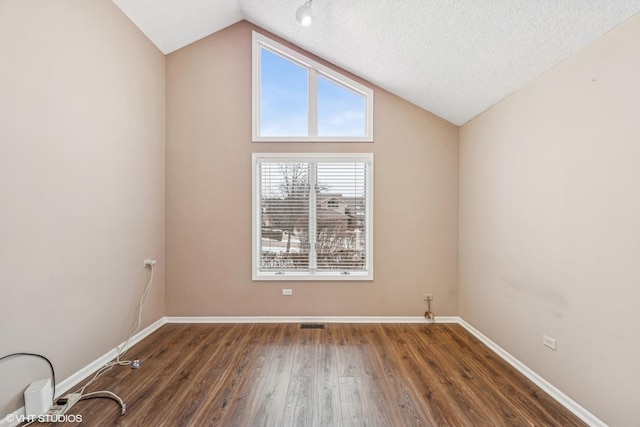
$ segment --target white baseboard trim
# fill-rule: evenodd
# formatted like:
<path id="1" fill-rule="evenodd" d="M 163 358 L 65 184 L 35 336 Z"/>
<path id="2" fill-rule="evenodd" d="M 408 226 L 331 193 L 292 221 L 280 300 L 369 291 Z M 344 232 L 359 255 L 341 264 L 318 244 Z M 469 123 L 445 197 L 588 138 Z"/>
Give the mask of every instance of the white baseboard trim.
<path id="1" fill-rule="evenodd" d="M 56 395 L 54 398 L 60 397 L 70 390 L 71 388 L 82 380 L 95 372 L 107 363 L 115 358 L 118 351 L 126 342 L 122 342 L 121 344 L 87 365 L 75 373 L 56 384 Z M 158 320 L 133 336 L 129 343 L 130 347 L 136 344 L 166 323 L 166 318 L 163 317 Z M 26 408 L 22 407 L 12 413 L 7 415 L 0 420 L 0 427 L 14 427 L 20 424 L 20 420 L 24 419 Z"/>
<path id="2" fill-rule="evenodd" d="M 595 427 L 607 427 L 607 424 L 591 413 L 543 378 L 494 342 L 461 318 L 458 318 L 458 323 L 492 350 L 499 356 L 557 401 L 590 426 Z"/>
<path id="3" fill-rule="evenodd" d="M 417 316 L 273 316 L 198 316 L 194 317 L 163 317 L 132 337 L 129 345 L 133 346 L 165 324 L 170 323 L 323 323 L 430 323 L 422 317 Z M 458 316 L 436 316 L 435 323 L 458 323 L 492 350 L 500 357 L 524 375 L 553 398 L 590 426 L 595 427 L 609 427 L 604 422 L 581 406 L 472 326 Z M 76 384 L 115 358 L 118 348 L 125 344 L 124 342 L 118 346 L 56 385 L 56 398 L 65 393 Z M 25 413 L 23 407 L 0 419 L 0 427 L 15 427 Z"/>
<path id="4" fill-rule="evenodd" d="M 56 387 L 56 393 L 58 397 L 70 390 L 75 385 L 88 376 L 95 372 L 107 363 L 116 358 L 119 349 L 127 342 L 125 341 L 78 371 L 57 384 Z M 131 339 L 129 343 L 130 348 L 152 333 L 166 323 L 165 317 L 163 317 L 158 320 L 144 329 L 135 334 Z"/>
<path id="5" fill-rule="evenodd" d="M 205 316 L 197 317 L 166 317 L 166 323 L 308 323 L 412 323 L 429 323 L 425 318 L 418 316 Z M 436 323 L 458 323 L 458 317 L 447 317 L 443 316 L 435 318 Z"/>

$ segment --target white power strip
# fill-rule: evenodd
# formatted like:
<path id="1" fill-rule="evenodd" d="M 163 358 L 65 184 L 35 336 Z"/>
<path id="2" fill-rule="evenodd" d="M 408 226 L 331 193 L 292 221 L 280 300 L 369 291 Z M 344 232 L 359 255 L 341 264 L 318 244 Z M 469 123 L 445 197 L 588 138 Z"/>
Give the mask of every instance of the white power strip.
<path id="1" fill-rule="evenodd" d="M 82 395 L 79 393 L 69 393 L 62 398 L 56 399 L 56 404 L 44 414 L 41 422 L 56 422 L 60 420 L 60 417 L 69 411 L 80 399 Z"/>

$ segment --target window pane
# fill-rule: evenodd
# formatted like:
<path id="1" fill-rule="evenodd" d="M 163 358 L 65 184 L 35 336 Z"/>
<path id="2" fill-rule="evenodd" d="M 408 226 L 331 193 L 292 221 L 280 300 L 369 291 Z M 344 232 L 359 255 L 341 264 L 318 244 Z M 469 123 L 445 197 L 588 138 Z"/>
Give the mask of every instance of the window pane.
<path id="1" fill-rule="evenodd" d="M 252 157 L 254 168 L 253 190 L 253 259 L 252 280 L 373 280 L 372 232 L 373 154 L 346 154 L 342 153 L 326 154 L 254 153 Z"/>
<path id="2" fill-rule="evenodd" d="M 318 136 L 366 136 L 366 105 L 364 97 L 349 90 L 319 75 L 318 80 Z"/>
<path id="3" fill-rule="evenodd" d="M 309 266 L 308 222 L 309 214 L 309 182 L 308 163 L 279 163 L 261 163 L 260 168 L 260 198 L 261 214 L 260 269 L 264 271 L 306 270 Z"/>
<path id="4" fill-rule="evenodd" d="M 308 136 L 308 70 L 264 48 L 260 48 L 261 61 L 260 80 L 260 136 Z"/>
<path id="5" fill-rule="evenodd" d="M 365 169 L 366 163 L 317 163 L 318 191 L 316 202 L 317 232 L 317 270 L 334 270 L 349 271 L 366 269 L 366 189 L 367 185 Z"/>

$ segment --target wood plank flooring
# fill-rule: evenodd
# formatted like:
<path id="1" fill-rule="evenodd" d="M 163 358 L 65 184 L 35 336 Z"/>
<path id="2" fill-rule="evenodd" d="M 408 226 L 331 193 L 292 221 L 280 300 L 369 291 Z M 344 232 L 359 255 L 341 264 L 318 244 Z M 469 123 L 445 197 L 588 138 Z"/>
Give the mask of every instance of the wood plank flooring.
<path id="1" fill-rule="evenodd" d="M 585 424 L 501 359 L 460 326 L 454 324 L 327 324 L 325 329 L 300 329 L 298 324 L 167 324 L 128 351 L 127 357 L 141 359 L 142 368 L 114 367 L 85 391 L 112 390 L 126 402 L 127 412 L 121 417 L 117 403 L 104 399 L 81 401 L 70 411 L 83 417 L 83 426 L 293 426 L 297 427 L 332 426 L 581 426 Z"/>

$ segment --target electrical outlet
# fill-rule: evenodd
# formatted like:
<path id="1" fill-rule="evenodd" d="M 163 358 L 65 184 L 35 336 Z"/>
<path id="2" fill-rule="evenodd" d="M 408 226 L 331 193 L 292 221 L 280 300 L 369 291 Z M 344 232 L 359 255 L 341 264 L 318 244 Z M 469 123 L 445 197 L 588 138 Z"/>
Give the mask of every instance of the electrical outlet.
<path id="1" fill-rule="evenodd" d="M 293 294 L 293 290 L 291 289 L 282 289 L 282 295 L 285 296 L 292 296 Z"/>
<path id="2" fill-rule="evenodd" d="M 545 335 L 543 335 L 543 345 L 555 351 L 556 349 L 556 340 L 552 338 Z"/>
<path id="3" fill-rule="evenodd" d="M 433 294 L 423 294 L 423 301 L 433 301 Z"/>

